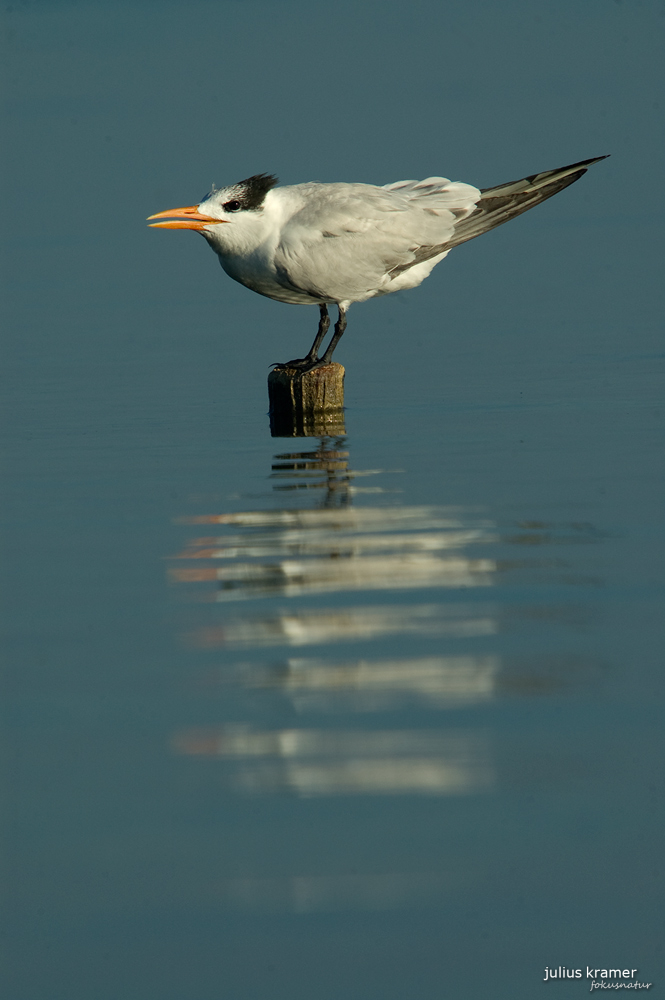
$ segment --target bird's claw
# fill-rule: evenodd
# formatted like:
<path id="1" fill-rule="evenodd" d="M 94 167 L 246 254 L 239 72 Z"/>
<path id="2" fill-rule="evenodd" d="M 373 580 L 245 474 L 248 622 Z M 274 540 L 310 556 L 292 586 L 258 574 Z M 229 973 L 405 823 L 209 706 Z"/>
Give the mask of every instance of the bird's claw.
<path id="1" fill-rule="evenodd" d="M 310 358 L 303 358 L 299 359 L 295 359 L 285 362 L 279 363 L 275 363 L 271 366 L 274 368 L 293 368 L 297 369 L 302 373 L 309 371 L 318 366 L 320 363 L 319 359 L 314 360 Z"/>

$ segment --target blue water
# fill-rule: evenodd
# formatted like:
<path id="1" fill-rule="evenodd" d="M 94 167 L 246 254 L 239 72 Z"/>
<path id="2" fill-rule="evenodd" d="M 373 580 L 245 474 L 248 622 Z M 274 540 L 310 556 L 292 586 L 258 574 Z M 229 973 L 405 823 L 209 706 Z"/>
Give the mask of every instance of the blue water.
<path id="1" fill-rule="evenodd" d="M 586 966 L 639 969 L 638 981 L 662 984 L 663 355 L 656 51 L 663 24 L 656 6 L 508 4 L 502 18 L 491 5 L 401 8 L 340 7 L 330 24 L 322 7 L 223 4 L 27 5 L 6 12 L 9 76 L 4 473 L 5 982 L 11 1000 L 382 999 L 574 997 L 589 989 Z M 304 352 L 315 331 L 317 312 L 268 302 L 225 279 L 202 239 L 143 229 L 145 215 L 199 198 L 210 184 L 275 169 L 284 179 L 387 180 L 442 172 L 484 186 L 607 151 L 614 155 L 539 210 L 455 252 L 419 290 L 354 307 L 336 358 L 346 366 L 345 428 L 332 437 L 271 438 L 266 381 L 269 364 Z M 545 967 L 583 969 L 581 979 L 543 984 Z M 321 37 L 331 58 L 325 76 L 314 73 Z M 427 130 L 436 106 L 443 127 Z"/>

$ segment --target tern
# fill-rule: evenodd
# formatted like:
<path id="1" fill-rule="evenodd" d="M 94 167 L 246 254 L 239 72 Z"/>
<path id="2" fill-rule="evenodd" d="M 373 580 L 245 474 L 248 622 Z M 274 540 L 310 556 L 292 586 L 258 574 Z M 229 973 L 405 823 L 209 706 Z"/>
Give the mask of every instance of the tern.
<path id="1" fill-rule="evenodd" d="M 486 189 L 436 176 L 421 181 L 407 180 L 379 186 L 362 183 L 307 183 L 278 187 L 275 175 L 259 174 L 211 192 L 196 205 L 161 212 L 148 217 L 153 227 L 192 230 L 201 233 L 218 256 L 223 270 L 232 278 L 259 294 L 285 303 L 319 305 L 320 319 L 316 337 L 307 356 L 280 364 L 304 372 L 329 364 L 346 327 L 346 312 L 352 303 L 418 286 L 451 249 L 506 222 L 546 200 L 580 178 L 590 165 L 607 157 L 601 156 Z M 338 306 L 338 317 L 331 340 L 322 356 L 318 354 L 330 324 L 327 306 Z"/>

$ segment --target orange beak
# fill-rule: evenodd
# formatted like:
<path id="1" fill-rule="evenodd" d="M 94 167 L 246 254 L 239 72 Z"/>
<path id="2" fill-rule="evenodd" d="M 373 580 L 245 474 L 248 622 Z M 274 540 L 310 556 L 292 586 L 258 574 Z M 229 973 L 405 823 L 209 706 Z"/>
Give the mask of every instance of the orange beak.
<path id="1" fill-rule="evenodd" d="M 148 217 L 148 221 L 151 219 L 170 218 L 175 221 L 156 222 L 151 223 L 151 227 L 162 228 L 202 230 L 211 224 L 219 224 L 228 221 L 211 217 L 198 212 L 198 206 L 191 206 L 165 211 Z"/>

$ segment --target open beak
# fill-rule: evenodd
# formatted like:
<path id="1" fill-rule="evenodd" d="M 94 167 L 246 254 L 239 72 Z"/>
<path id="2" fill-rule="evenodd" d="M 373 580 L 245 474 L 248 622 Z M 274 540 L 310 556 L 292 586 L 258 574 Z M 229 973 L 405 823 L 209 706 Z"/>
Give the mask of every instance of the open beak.
<path id="1" fill-rule="evenodd" d="M 218 224 L 229 221 L 208 216 L 198 212 L 198 206 L 191 206 L 164 211 L 148 217 L 148 221 L 152 219 L 169 219 L 173 221 L 155 222 L 151 223 L 151 227 L 162 228 L 202 230 L 211 224 Z"/>

